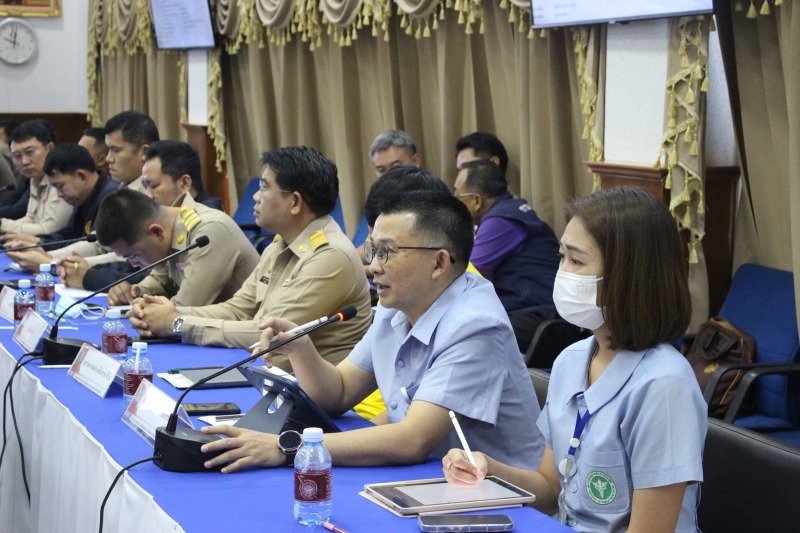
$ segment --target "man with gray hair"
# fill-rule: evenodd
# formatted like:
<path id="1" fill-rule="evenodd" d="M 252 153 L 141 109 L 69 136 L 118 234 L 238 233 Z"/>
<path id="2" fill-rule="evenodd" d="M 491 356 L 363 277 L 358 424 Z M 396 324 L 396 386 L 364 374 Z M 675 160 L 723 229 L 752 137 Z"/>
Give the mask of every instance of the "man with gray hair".
<path id="1" fill-rule="evenodd" d="M 409 165 L 420 167 L 420 157 L 414 140 L 405 132 L 401 130 L 388 130 L 379 134 L 374 140 L 370 146 L 369 151 L 369 156 L 375 169 L 376 177 L 380 177 L 389 170 L 398 166 Z"/>

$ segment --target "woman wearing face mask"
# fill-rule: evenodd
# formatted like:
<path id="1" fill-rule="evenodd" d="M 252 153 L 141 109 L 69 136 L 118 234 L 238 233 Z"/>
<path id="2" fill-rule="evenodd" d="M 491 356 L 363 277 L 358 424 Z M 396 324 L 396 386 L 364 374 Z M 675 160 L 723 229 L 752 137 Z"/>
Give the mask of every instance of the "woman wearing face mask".
<path id="1" fill-rule="evenodd" d="M 560 315 L 572 324 L 593 330 L 594 335 L 565 349 L 553 365 L 546 404 L 537 423 L 547 443 L 538 472 L 509 467 L 482 453 L 475 453 L 475 466 L 469 462 L 462 450 L 452 449 L 443 460 L 445 476 L 453 485 L 470 486 L 491 474 L 534 492 L 538 510 L 556 515 L 561 522 L 580 531 L 697 531 L 696 514 L 702 470 L 702 455 L 707 425 L 706 407 L 692 371 L 684 357 L 669 344 L 682 336 L 689 323 L 691 312 L 685 261 L 676 225 L 666 207 L 654 196 L 639 189 L 613 188 L 573 201 L 567 208 L 568 223 L 560 243 L 561 261 L 554 288 L 554 300 Z"/>

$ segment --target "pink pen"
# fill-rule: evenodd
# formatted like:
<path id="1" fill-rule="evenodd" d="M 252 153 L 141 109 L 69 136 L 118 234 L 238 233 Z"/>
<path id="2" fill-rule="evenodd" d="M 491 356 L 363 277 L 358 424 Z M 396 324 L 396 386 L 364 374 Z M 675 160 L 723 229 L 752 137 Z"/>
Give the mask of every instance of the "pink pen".
<path id="1" fill-rule="evenodd" d="M 348 532 L 336 526 L 331 523 L 326 521 L 322 524 L 324 528 L 334 533 L 348 533 Z"/>

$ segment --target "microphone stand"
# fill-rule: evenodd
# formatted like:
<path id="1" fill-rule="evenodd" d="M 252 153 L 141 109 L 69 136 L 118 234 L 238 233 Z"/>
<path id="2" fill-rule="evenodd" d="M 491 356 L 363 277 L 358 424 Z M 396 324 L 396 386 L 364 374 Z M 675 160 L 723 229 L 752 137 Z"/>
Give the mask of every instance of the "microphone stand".
<path id="1" fill-rule="evenodd" d="M 208 244 L 209 240 L 207 236 L 199 236 L 192 245 L 173 253 L 122 278 L 72 303 L 58 316 L 53 325 L 49 336 L 43 339 L 44 365 L 51 365 L 72 364 L 85 341 L 72 338 L 58 337 L 58 325 L 60 321 L 71 308 L 85 302 L 98 294 L 106 291 L 120 283 L 124 282 L 140 273 L 151 269 L 179 255 L 187 252 L 195 248 L 202 247 Z M 99 349 L 95 343 L 90 344 Z"/>
<path id="2" fill-rule="evenodd" d="M 200 452 L 200 446 L 221 439 L 218 435 L 207 434 L 200 431 L 188 428 L 177 428 L 178 418 L 178 411 L 185 396 L 193 389 L 229 371 L 239 367 L 317 330 L 332 323 L 348 320 L 356 315 L 356 307 L 348 306 L 341 311 L 324 322 L 320 323 L 308 328 L 285 340 L 272 344 L 266 349 L 251 355 L 244 359 L 220 370 L 196 382 L 184 390 L 177 400 L 166 426 L 157 428 L 154 446 L 155 465 L 167 471 L 182 472 L 200 472 L 210 470 L 204 467 L 204 463 L 216 455 Z"/>

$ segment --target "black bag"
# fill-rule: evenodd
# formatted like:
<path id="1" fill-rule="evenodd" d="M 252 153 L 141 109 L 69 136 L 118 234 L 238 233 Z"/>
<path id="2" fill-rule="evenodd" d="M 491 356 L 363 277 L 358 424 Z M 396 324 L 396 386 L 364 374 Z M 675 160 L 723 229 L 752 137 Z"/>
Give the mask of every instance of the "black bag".
<path id="1" fill-rule="evenodd" d="M 728 321 L 722 318 L 712 318 L 701 326 L 689 351 L 687 358 L 692 366 L 702 391 L 705 392 L 710 376 L 720 365 L 751 363 L 755 352 L 755 341 L 753 337 L 737 328 Z M 739 383 L 746 370 L 730 370 L 721 377 L 709 403 L 709 416 L 719 418 L 723 417 Z"/>

